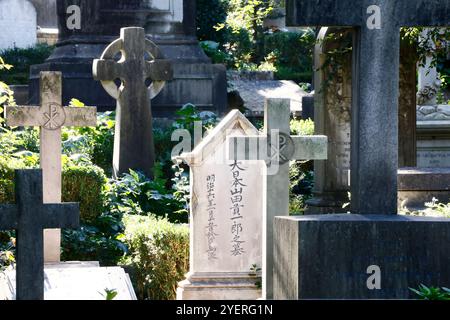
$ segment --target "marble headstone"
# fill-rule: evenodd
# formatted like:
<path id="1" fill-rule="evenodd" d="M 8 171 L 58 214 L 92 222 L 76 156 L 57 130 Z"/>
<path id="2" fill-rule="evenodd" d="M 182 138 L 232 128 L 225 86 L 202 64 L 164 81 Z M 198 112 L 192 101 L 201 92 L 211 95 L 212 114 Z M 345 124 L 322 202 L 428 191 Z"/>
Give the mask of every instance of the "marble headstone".
<path id="1" fill-rule="evenodd" d="M 44 271 L 44 291 L 44 300 L 106 300 L 106 294 L 105 289 L 117 292 L 117 296 L 113 300 L 137 300 L 129 275 L 120 267 L 99 267 L 98 262 L 65 262 L 67 263 L 52 264 L 46 265 Z M 13 300 L 16 298 L 15 289 L 15 270 L 9 268 L 0 279 L 0 300 Z"/>
<path id="2" fill-rule="evenodd" d="M 2 0 L 0 3 L 0 50 L 14 47 L 23 48 L 35 45 L 37 40 L 36 29 L 37 31 L 37 15 L 36 10 L 31 1 L 25 0 Z"/>
<path id="3" fill-rule="evenodd" d="M 191 300 L 214 299 L 220 300 L 257 299 L 262 295 L 256 284 L 259 274 L 251 274 L 252 265 L 261 266 L 263 202 L 263 177 L 262 173 L 264 162 L 260 161 L 248 162 L 236 162 L 226 160 L 227 143 L 226 138 L 231 135 L 255 136 L 259 132 L 239 111 L 233 110 L 220 123 L 192 152 L 181 156 L 184 161 L 189 164 L 191 172 L 191 209 L 190 228 L 191 232 L 190 255 L 190 270 L 185 281 L 178 283 L 177 300 Z"/>

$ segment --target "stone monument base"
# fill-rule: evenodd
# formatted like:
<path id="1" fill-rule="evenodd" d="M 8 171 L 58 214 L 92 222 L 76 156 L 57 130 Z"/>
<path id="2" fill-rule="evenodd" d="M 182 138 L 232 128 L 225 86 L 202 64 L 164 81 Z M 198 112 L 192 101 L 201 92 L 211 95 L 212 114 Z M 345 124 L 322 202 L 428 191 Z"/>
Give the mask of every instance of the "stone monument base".
<path id="1" fill-rule="evenodd" d="M 398 203 L 399 207 L 404 206 L 411 210 L 421 210 L 425 209 L 425 202 L 431 202 L 433 198 L 438 199 L 440 203 L 450 203 L 450 168 L 403 168 L 398 170 L 398 187 L 399 191 L 398 196 Z"/>
<path id="2" fill-rule="evenodd" d="M 341 214 L 333 215 L 300 216 L 294 217 L 276 217 L 274 225 L 274 299 L 399 299 L 418 298 L 408 288 L 418 288 L 420 284 L 438 287 L 450 287 L 450 219 L 440 218 L 409 217 L 394 215 L 360 215 Z"/>
<path id="3" fill-rule="evenodd" d="M 262 297 L 262 291 L 257 287 L 256 283 L 260 281 L 260 277 L 244 273 L 196 273 L 194 274 L 188 273 L 187 277 L 184 281 L 180 282 L 177 291 L 177 300 L 256 300 Z"/>
<path id="4" fill-rule="evenodd" d="M 62 263 L 56 263 L 46 264 L 44 268 L 45 276 L 45 300 L 106 300 L 106 294 L 105 289 L 114 290 L 118 293 L 114 300 L 137 300 L 131 281 L 129 277 L 121 267 L 100 267 L 98 262 L 64 262 Z M 14 300 L 16 295 L 15 286 L 15 270 L 11 268 L 0 274 L 0 300 Z"/>

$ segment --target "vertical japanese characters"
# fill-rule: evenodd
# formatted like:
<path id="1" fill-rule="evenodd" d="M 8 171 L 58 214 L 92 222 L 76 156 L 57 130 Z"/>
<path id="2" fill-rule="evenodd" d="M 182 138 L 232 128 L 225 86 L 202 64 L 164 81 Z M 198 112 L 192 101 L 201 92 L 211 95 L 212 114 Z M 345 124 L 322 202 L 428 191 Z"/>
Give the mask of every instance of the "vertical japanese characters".
<path id="1" fill-rule="evenodd" d="M 207 231 L 207 236 L 208 248 L 207 252 L 208 256 L 208 260 L 212 260 L 217 259 L 217 248 L 214 243 L 218 234 L 214 233 L 217 226 L 215 223 L 216 219 L 215 214 L 216 214 L 215 191 L 215 184 L 216 176 L 213 174 L 207 176 L 207 196 L 208 204 L 207 208 L 208 216 L 208 223 L 206 227 Z"/>
<path id="2" fill-rule="evenodd" d="M 231 217 L 230 217 L 232 224 L 231 228 L 231 232 L 233 237 L 231 243 L 232 241 L 231 256 L 239 256 L 246 252 L 245 251 L 243 245 L 246 241 L 241 240 L 241 235 L 243 231 L 243 219 L 244 221 L 243 211 L 244 205 L 242 204 L 243 198 L 244 187 L 247 187 L 243 182 L 242 174 L 245 170 L 241 166 L 238 166 L 242 164 L 235 161 L 230 167 L 233 179 L 232 181 L 230 193 L 231 195 L 230 199 L 231 203 Z"/>

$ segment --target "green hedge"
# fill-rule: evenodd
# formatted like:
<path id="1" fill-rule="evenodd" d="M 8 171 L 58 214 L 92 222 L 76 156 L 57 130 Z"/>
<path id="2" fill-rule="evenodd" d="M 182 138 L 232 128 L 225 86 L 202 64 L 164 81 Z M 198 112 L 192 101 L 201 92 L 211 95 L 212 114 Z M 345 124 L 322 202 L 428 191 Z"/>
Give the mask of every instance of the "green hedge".
<path id="1" fill-rule="evenodd" d="M 101 168 L 94 166 L 87 166 L 85 167 L 76 166 L 65 168 L 62 175 L 62 202 L 80 202 L 80 215 L 82 222 L 89 223 L 93 221 L 102 214 L 103 208 L 103 203 L 102 190 L 103 186 L 106 182 L 106 177 L 103 170 Z"/>
<path id="2" fill-rule="evenodd" d="M 0 54 L 7 63 L 14 66 L 11 70 L 2 72 L 2 80 L 10 85 L 28 84 L 29 78 L 30 66 L 43 63 L 51 54 L 54 48 L 53 46 L 49 46 L 45 44 L 38 44 L 36 46 L 24 49 L 20 48 L 14 48 L 0 51 Z"/>
<path id="3" fill-rule="evenodd" d="M 129 249 L 126 260 L 122 263 L 130 273 L 133 283 L 135 289 L 139 299 L 164 300 L 175 299 L 177 285 L 179 281 L 183 280 L 185 275 L 188 271 L 189 263 L 189 228 L 185 225 L 178 225 L 172 224 L 163 219 L 159 220 L 153 217 L 125 215 L 123 220 L 125 225 L 125 241 Z"/>
<path id="4" fill-rule="evenodd" d="M 83 222 L 91 222 L 97 217 L 101 215 L 103 208 L 103 203 L 102 190 L 103 186 L 106 182 L 106 176 L 101 168 L 94 166 L 88 166 L 84 167 L 72 167 L 64 168 L 62 175 L 62 202 L 80 202 L 80 217 Z M 0 203 L 15 203 L 14 180 L 14 169 L 23 169 L 27 168 L 22 161 L 16 160 L 12 158 L 0 157 Z"/>

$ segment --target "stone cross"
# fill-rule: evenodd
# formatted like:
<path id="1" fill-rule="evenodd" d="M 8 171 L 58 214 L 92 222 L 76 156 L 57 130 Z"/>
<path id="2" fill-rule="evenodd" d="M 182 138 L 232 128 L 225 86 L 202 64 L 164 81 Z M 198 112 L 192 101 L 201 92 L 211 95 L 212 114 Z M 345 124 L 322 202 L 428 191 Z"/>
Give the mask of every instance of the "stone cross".
<path id="1" fill-rule="evenodd" d="M 79 205 L 75 203 L 44 204 L 43 197 L 43 183 L 42 170 L 17 170 L 15 173 L 15 184 L 16 204 L 0 205 L 0 230 L 9 230 L 13 229 L 17 230 L 16 247 L 16 300 L 44 300 L 44 263 L 43 228 L 75 228 L 79 226 Z"/>
<path id="2" fill-rule="evenodd" d="M 352 110 L 351 191 L 352 211 L 362 214 L 397 214 L 398 129 L 398 115 L 400 32 L 400 27 L 421 26 L 450 26 L 450 18 L 447 14 L 450 8 L 450 0 L 339 0 L 287 0 L 287 25 L 304 26 L 347 26 L 356 27 L 353 49 L 354 59 L 353 93 Z"/>
<path id="3" fill-rule="evenodd" d="M 113 164 L 114 175 L 117 176 L 123 173 L 128 173 L 130 169 L 142 171 L 148 176 L 152 176 L 152 170 L 155 158 L 152 123 L 151 100 L 164 88 L 165 81 L 173 79 L 173 72 L 170 60 L 161 60 L 162 54 L 157 46 L 152 42 L 146 39 L 144 28 L 121 28 L 121 36 L 107 47 L 100 59 L 95 60 L 93 66 L 93 72 L 95 80 L 100 80 L 104 88 L 111 96 L 117 100 L 117 108 Z M 121 80 L 122 84 L 118 89 L 115 83 L 116 78 Z M 153 81 L 149 87 L 146 83 L 147 80 Z M 122 56 L 119 61 L 114 60 L 118 55 Z"/>
<path id="4" fill-rule="evenodd" d="M 44 193 L 43 197 L 44 203 L 57 203 L 61 202 L 62 185 L 61 178 L 61 130 L 62 126 L 96 126 L 96 107 L 84 107 L 80 108 L 70 107 L 62 107 L 62 76 L 60 72 L 42 72 L 40 75 L 40 97 L 41 107 L 29 106 L 5 107 L 5 117 L 7 125 L 12 126 L 40 126 L 40 165 L 43 171 L 43 187 Z M 45 230 L 44 237 L 44 241 L 45 247 L 44 251 L 45 257 L 45 262 L 59 262 L 60 258 L 60 230 Z"/>
<path id="5" fill-rule="evenodd" d="M 276 216 L 289 215 L 289 160 L 323 160 L 327 158 L 327 136 L 290 136 L 290 99 L 267 99 L 265 105 L 265 116 L 264 135 L 251 137 L 233 137 L 229 139 L 230 156 L 231 160 L 265 160 L 268 165 L 264 190 L 264 199 L 263 214 L 264 218 L 263 227 L 263 263 L 262 267 L 263 281 L 263 298 L 272 300 L 273 288 L 273 221 Z M 268 138 L 269 136 L 278 136 L 279 139 Z"/>

